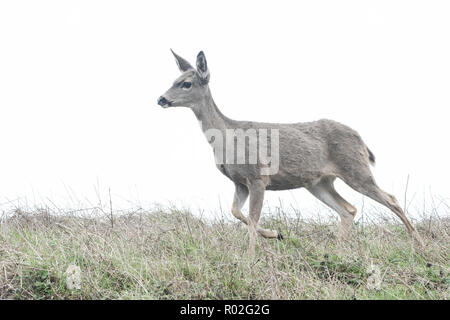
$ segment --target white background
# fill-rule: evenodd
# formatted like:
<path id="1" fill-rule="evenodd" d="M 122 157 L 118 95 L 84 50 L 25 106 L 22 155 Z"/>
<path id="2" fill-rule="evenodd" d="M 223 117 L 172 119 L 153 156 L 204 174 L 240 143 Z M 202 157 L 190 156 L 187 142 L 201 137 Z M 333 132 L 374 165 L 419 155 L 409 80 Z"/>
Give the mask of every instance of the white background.
<path id="1" fill-rule="evenodd" d="M 420 207 L 430 193 L 444 199 L 450 195 L 448 186 L 450 154 L 448 146 L 450 93 L 450 6 L 448 1 L 253 1 L 160 1 L 1 1 L 0 6 L 0 204 L 35 205 L 53 203 L 58 206 L 71 207 L 92 204 L 106 198 L 110 187 L 114 203 L 119 207 L 172 203 L 198 210 L 229 210 L 234 188 L 230 181 L 217 171 L 212 154 L 191 111 L 183 108 L 165 110 L 156 105 L 157 98 L 166 91 L 179 73 L 169 47 L 193 63 L 199 50 L 205 51 L 211 75 L 210 85 L 215 101 L 224 114 L 235 119 L 278 122 L 298 122 L 329 118 L 345 123 L 358 131 L 378 159 L 374 174 L 381 188 L 396 195 L 403 205 L 406 180 L 410 175 L 407 200 Z M 303 189 L 283 192 L 267 192 L 266 208 L 275 208 L 280 202 L 305 210 L 317 201 Z M 337 188 L 353 203 L 359 206 L 363 197 L 340 183 Z"/>

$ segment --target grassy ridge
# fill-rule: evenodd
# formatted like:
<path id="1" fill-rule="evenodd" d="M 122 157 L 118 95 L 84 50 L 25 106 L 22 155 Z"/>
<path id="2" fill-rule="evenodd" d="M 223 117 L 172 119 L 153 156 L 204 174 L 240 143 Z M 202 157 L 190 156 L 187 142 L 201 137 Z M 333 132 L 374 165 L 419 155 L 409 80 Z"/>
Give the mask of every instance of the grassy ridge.
<path id="1" fill-rule="evenodd" d="M 151 212 L 138 212 L 119 215 L 112 220 L 105 217 L 84 217 L 67 213 L 55 215 L 47 210 L 28 213 L 17 210 L 13 216 L 2 218 L 0 226 L 0 298 L 19 299 L 448 299 L 450 282 L 449 273 L 450 220 L 446 219 L 433 219 L 422 222 L 417 226 L 426 244 L 424 248 L 413 248 L 402 225 L 389 223 L 367 226 L 355 225 L 348 242 L 338 247 L 334 238 L 336 225 L 298 219 L 268 217 L 263 223 L 267 227 L 281 229 L 286 238 L 282 241 L 258 239 L 257 255 L 253 260 L 246 258 L 247 232 L 241 224 L 219 219 L 213 222 L 206 222 L 188 213 L 171 209 Z M 70 263 L 80 266 L 82 275 L 82 289 L 74 290 L 67 289 L 65 272 Z"/>

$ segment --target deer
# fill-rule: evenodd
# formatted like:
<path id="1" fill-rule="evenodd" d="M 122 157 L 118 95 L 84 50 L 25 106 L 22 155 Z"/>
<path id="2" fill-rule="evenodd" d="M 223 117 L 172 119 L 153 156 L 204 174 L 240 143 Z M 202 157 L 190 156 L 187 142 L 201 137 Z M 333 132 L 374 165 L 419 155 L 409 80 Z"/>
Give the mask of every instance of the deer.
<path id="1" fill-rule="evenodd" d="M 407 217 L 395 197 L 379 188 L 376 183 L 369 166 L 375 164 L 375 156 L 356 131 L 345 125 L 333 120 L 325 119 L 310 122 L 288 123 L 268 123 L 234 120 L 225 116 L 214 102 L 209 85 L 210 75 L 205 55 L 202 50 L 197 54 L 196 69 L 186 60 L 171 50 L 181 74 L 167 91 L 157 99 L 158 105 L 164 108 L 186 107 L 192 110 L 215 153 L 216 165 L 220 172 L 234 183 L 235 189 L 231 212 L 239 220 L 247 225 L 249 239 L 247 252 L 250 257 L 255 255 L 256 238 L 258 234 L 265 238 L 283 239 L 283 235 L 278 231 L 263 228 L 258 224 L 263 206 L 265 190 L 283 190 L 306 188 L 313 196 L 338 213 L 340 221 L 336 238 L 341 242 L 346 241 L 357 211 L 355 207 L 348 202 L 335 190 L 334 183 L 337 177 L 357 192 L 372 199 L 391 210 L 402 222 L 411 238 L 422 244 L 419 234 Z M 256 135 L 257 144 L 272 146 L 278 154 L 278 165 L 275 170 L 269 170 L 268 157 L 261 157 L 252 162 L 218 161 L 216 155 L 222 155 L 228 152 L 226 148 L 231 144 L 215 144 L 211 134 L 226 136 L 228 132 L 258 130 L 271 130 L 277 133 L 277 141 L 271 139 L 266 135 Z M 249 209 L 248 217 L 243 216 L 242 209 L 249 197 Z M 249 139 L 245 139 L 245 153 L 249 154 Z"/>

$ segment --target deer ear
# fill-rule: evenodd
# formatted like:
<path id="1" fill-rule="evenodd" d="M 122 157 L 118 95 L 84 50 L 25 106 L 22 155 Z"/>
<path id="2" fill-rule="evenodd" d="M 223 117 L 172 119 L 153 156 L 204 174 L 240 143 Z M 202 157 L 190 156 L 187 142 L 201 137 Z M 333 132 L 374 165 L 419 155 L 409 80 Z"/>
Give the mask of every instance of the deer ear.
<path id="1" fill-rule="evenodd" d="M 204 54 L 201 50 L 197 56 L 197 70 L 200 76 L 202 85 L 203 84 L 207 84 L 209 81 L 210 76 L 209 71 L 207 66 L 207 62 Z"/>
<path id="2" fill-rule="evenodd" d="M 186 60 L 179 56 L 171 49 L 170 49 L 175 58 L 177 65 L 181 72 L 184 72 L 190 69 L 194 69 L 193 68 Z"/>

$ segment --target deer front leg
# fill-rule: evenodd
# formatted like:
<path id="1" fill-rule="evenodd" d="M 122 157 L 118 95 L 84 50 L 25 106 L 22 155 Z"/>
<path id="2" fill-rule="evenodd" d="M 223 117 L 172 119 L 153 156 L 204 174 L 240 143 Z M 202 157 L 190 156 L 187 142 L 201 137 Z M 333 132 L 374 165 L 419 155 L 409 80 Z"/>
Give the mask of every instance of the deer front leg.
<path id="1" fill-rule="evenodd" d="M 235 217 L 244 223 L 249 224 L 247 218 L 243 215 L 241 210 L 245 203 L 248 197 L 249 193 L 249 189 L 244 185 L 236 183 L 236 187 L 232 207 L 232 212 Z M 257 225 L 256 227 L 256 231 L 265 238 L 276 238 L 279 240 L 283 239 L 281 233 L 275 230 L 271 230 L 262 228 Z"/>
<path id="2" fill-rule="evenodd" d="M 238 219 L 244 223 L 247 224 L 247 220 L 243 214 L 242 214 L 241 210 L 245 203 L 248 197 L 249 193 L 249 192 L 248 188 L 244 185 L 236 183 L 235 186 L 236 187 L 232 207 L 232 214 Z"/>
<path id="3" fill-rule="evenodd" d="M 248 255 L 253 258 L 255 254 L 256 238 L 257 226 L 260 216 L 263 204 L 265 188 L 263 181 L 257 180 L 253 181 L 249 187 L 250 199 L 248 224 L 249 240 Z"/>

